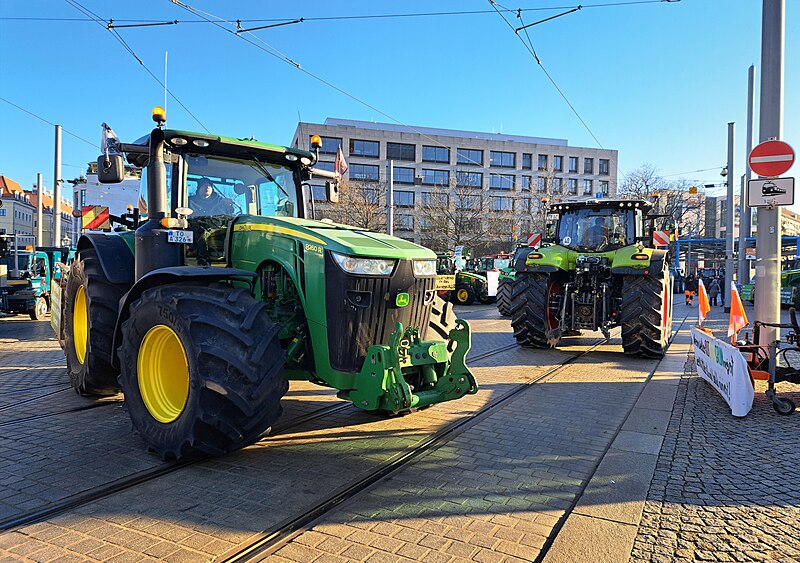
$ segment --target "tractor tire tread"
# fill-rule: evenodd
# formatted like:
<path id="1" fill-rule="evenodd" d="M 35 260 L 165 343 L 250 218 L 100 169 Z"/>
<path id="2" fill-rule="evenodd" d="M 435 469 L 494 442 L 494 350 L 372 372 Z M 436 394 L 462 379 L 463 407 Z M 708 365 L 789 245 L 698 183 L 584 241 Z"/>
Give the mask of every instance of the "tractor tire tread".
<path id="1" fill-rule="evenodd" d="M 551 329 L 547 328 L 548 302 L 548 289 L 550 278 L 549 274 L 518 272 L 512 286 L 510 314 L 512 318 L 511 323 L 515 339 L 522 346 L 541 348 L 553 348 L 557 346 L 561 335 L 560 329 Z"/>

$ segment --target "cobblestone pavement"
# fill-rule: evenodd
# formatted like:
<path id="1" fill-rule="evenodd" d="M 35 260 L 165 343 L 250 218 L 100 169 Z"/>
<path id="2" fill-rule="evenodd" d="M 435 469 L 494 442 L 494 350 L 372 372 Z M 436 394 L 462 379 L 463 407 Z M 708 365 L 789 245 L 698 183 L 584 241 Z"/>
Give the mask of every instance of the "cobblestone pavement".
<path id="1" fill-rule="evenodd" d="M 729 561 L 756 561 L 760 560 L 799 561 L 800 556 L 800 414 L 777 416 L 764 394 L 766 383 L 758 382 L 753 409 L 745 418 L 734 418 L 721 397 L 696 374 L 691 356 L 680 384 L 676 401 L 647 499 L 631 557 L 632 562 L 658 562 L 682 560 Z M 714 331 L 726 331 L 728 317 L 717 308 L 706 325 Z M 789 384 L 778 385 L 778 392 L 800 404 L 800 387 Z"/>
<path id="2" fill-rule="evenodd" d="M 255 533 L 311 506 L 337 487 L 355 480 L 384 461 L 415 446 L 440 427 L 472 413 L 488 401 L 563 360 L 564 352 L 525 350 L 515 347 L 503 354 L 472 363 L 483 391 L 462 400 L 442 404 L 407 417 L 383 419 L 350 408 L 217 460 L 208 461 L 101 500 L 48 521 L 0 536 L 0 558 L 39 560 L 205 560 L 226 552 Z M 622 359 L 617 341 L 514 400 L 511 408 L 503 408 L 390 481 L 380 502 L 388 523 L 400 519 L 390 538 L 399 551 L 359 542 L 359 535 L 346 537 L 350 549 L 339 558 L 357 560 L 365 547 L 374 560 L 401 558 L 397 541 L 404 541 L 411 558 L 423 548 L 427 560 L 458 560 L 468 540 L 487 543 L 473 554 L 477 559 L 527 557 L 544 541 L 605 449 L 655 361 Z M 129 423 L 109 417 L 108 407 L 79 413 L 85 419 L 64 431 L 79 440 L 52 439 L 42 427 L 16 438 L 30 447 L 64 449 L 75 457 L 60 466 L 57 459 L 42 459 L 40 450 L 25 452 L 12 462 L 29 464 L 20 469 L 44 477 L 67 475 L 73 488 L 79 489 L 89 471 L 121 465 L 153 463 L 153 457 L 143 453 L 137 439 L 119 428 Z M 499 319 L 492 307 L 465 310 L 463 316 L 475 321 L 473 356 L 513 344 L 508 319 Z M 331 524 L 372 534 L 361 506 L 333 515 Z M 467 514 L 471 528 L 456 541 L 434 539 L 458 533 L 460 513 Z M 107 448 L 105 455 L 88 447 L 91 457 L 80 457 L 81 439 Z M 295 388 L 297 404 L 312 399 L 315 387 Z M 566 350 L 586 348 L 588 339 L 566 339 Z M 36 496 L 50 491 L 54 484 L 41 483 Z M 414 541 L 416 525 L 422 528 L 426 536 Z M 50 426 L 67 422 L 53 417 Z"/>

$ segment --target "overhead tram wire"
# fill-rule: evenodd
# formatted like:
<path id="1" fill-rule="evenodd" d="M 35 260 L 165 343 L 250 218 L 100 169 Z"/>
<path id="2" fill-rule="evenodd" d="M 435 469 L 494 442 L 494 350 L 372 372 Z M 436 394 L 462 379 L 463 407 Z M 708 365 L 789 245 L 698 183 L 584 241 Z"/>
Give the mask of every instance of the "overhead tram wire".
<path id="1" fill-rule="evenodd" d="M 192 7 L 178 0 L 168 0 L 169 2 L 178 6 L 191 13 L 204 18 L 210 23 L 233 36 L 243 40 L 273 57 L 295 68 L 301 72 L 372 110 L 393 122 L 408 128 L 439 147 L 450 148 L 435 139 L 410 126 L 367 102 L 350 93 L 321 77 L 303 68 L 300 64 L 257 36 L 248 31 L 239 31 L 225 27 L 223 23 L 233 26 L 237 23 L 225 20 L 217 16 Z M 467 157 L 474 165 L 481 165 L 481 163 Z M 255 41 L 250 39 L 251 34 Z M 258 44 L 262 42 L 263 46 Z"/>
<path id="2" fill-rule="evenodd" d="M 156 76 L 128 44 L 111 24 L 111 19 L 108 23 L 93 12 L 83 6 L 76 0 L 65 0 L 68 4 L 94 21 L 96 23 L 111 33 L 112 35 L 162 88 L 208 133 L 211 133 L 193 112 L 170 90 L 166 86 L 158 76 Z"/>
<path id="3" fill-rule="evenodd" d="M 371 14 L 340 16 L 326 16 L 306 17 L 301 19 L 308 22 L 338 21 L 427 17 L 465 16 L 494 14 L 495 10 L 458 10 L 451 11 L 383 14 Z M 595 4 L 583 4 L 582 9 L 593 8 L 621 7 L 668 2 L 668 3 L 677 2 L 682 0 L 634 0 L 625 2 L 610 2 Z M 94 18 L 57 18 L 35 17 L 0 17 L 0 21 L 42 21 L 65 22 L 94 22 Z M 522 12 L 566 10 L 577 7 L 573 5 L 561 5 L 521 8 Z M 241 23 L 289 22 L 300 18 L 261 18 L 259 19 L 240 19 Z M 117 22 L 146 24 L 156 24 L 167 25 L 163 20 L 131 19 L 118 19 Z M 201 23 L 210 23 L 204 19 L 196 20 L 175 20 L 167 23 L 171 24 L 182 23 L 190 24 Z M 515 13 L 520 9 L 505 9 L 505 11 Z"/>
<path id="4" fill-rule="evenodd" d="M 490 4 L 496 11 L 520 40 L 558 92 L 600 148 L 605 148 L 588 125 L 544 66 L 536 53 L 529 35 L 527 27 L 523 25 L 520 29 L 524 30 L 528 39 L 528 43 L 521 37 L 517 29 L 506 17 L 503 12 L 509 9 L 498 4 L 493 0 L 488 0 Z M 521 15 L 521 11 L 517 11 L 517 16 L 523 24 Z M 498 9 L 498 6 L 504 10 Z"/>
<path id="5" fill-rule="evenodd" d="M 2 101 L 31 116 L 47 124 L 53 126 L 58 125 L 32 112 L 5 98 L 0 97 L 0 101 Z M 97 147 L 97 143 L 93 143 L 78 135 L 66 129 L 62 125 L 62 131 L 67 134 L 83 142 L 88 144 L 93 147 Z"/>

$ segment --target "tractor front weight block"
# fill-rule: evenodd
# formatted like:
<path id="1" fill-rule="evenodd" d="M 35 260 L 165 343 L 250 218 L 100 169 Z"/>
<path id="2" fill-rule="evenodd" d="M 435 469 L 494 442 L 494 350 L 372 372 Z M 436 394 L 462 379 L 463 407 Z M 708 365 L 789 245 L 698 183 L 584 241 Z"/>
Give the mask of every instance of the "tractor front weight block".
<path id="1" fill-rule="evenodd" d="M 364 410 L 381 410 L 393 413 L 460 398 L 467 394 L 475 394 L 478 389 L 477 382 L 464 361 L 471 346 L 471 333 L 469 325 L 461 320 L 457 320 L 457 326 L 449 332 L 450 341 L 420 341 L 418 329 L 412 328 L 406 329 L 398 322 L 388 345 L 374 345 L 369 348 L 362 369 L 357 377 L 355 389 L 339 391 L 338 397 L 352 401 L 355 406 Z M 452 353 L 447 353 L 452 342 L 454 346 Z"/>

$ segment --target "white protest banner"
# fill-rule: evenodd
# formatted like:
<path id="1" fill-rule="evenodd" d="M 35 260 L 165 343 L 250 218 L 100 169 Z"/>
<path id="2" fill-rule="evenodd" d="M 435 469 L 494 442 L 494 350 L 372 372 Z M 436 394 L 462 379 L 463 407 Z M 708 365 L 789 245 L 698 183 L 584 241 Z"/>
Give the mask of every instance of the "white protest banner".
<path id="1" fill-rule="evenodd" d="M 696 363 L 697 373 L 717 390 L 729 405 L 733 416 L 741 417 L 746 416 L 752 407 L 754 396 L 754 390 L 750 378 L 745 358 L 735 347 L 693 327 L 691 331 Z"/>

